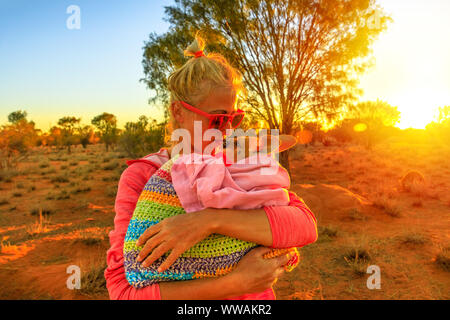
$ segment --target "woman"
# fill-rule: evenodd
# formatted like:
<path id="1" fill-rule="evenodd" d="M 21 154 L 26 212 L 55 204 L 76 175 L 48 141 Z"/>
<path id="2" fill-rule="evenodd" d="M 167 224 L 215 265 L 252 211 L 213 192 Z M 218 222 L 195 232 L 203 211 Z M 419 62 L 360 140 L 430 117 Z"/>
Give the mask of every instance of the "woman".
<path id="1" fill-rule="evenodd" d="M 217 278 L 207 278 L 185 281 L 162 282 L 137 290 L 126 281 L 123 263 L 123 245 L 128 224 L 131 218 L 139 196 L 145 184 L 157 169 L 170 158 L 171 149 L 162 149 L 157 153 L 149 155 L 142 159 L 128 162 L 129 166 L 122 174 L 115 203 L 116 216 L 114 222 L 116 227 L 110 234 L 111 247 L 107 254 L 108 266 L 104 273 L 111 299 L 276 299 L 271 287 L 284 270 L 283 267 L 291 257 L 282 256 L 270 259 L 263 259 L 263 255 L 272 248 L 301 247 L 317 240 L 316 220 L 309 208 L 291 192 L 289 206 L 269 207 L 253 210 L 207 209 L 197 212 L 170 217 L 151 227 L 140 237 L 138 245 L 144 245 L 139 256 L 144 266 L 149 265 L 169 250 L 172 252 L 161 266 L 163 272 L 182 253 L 212 233 L 218 233 L 243 240 L 257 243 L 263 246 L 252 250 L 242 259 L 231 273 Z M 171 102 L 170 112 L 173 129 L 185 129 L 194 138 L 194 121 L 202 121 L 202 133 L 209 128 L 214 128 L 224 131 L 237 123 L 234 110 L 238 94 L 243 89 L 241 75 L 221 56 L 217 54 L 203 55 L 204 42 L 197 36 L 195 40 L 185 51 L 185 55 L 195 57 L 169 76 L 169 90 L 171 94 Z M 203 142 L 202 147 L 202 152 L 209 142 Z M 193 151 L 195 139 L 191 139 Z"/>

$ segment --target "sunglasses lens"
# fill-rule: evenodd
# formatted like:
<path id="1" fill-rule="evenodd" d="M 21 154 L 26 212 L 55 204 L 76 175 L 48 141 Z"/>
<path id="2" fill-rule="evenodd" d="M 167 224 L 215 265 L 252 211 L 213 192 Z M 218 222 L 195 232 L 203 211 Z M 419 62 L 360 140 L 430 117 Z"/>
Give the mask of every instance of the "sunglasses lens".
<path id="1" fill-rule="evenodd" d="M 236 114 L 233 119 L 231 125 L 232 123 L 232 128 L 236 128 L 240 124 L 244 117 L 244 116 L 243 112 L 242 114 Z"/>
<path id="2" fill-rule="evenodd" d="M 215 117 L 211 120 L 210 126 L 211 128 L 220 129 L 223 122 L 223 117 L 217 116 Z"/>

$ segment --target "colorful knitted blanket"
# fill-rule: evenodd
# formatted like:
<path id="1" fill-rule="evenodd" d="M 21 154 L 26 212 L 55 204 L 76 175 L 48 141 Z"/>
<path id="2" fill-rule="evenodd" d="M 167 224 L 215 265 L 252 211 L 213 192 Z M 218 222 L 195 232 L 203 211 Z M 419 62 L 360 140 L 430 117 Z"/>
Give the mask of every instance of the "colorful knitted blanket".
<path id="1" fill-rule="evenodd" d="M 160 273 L 157 269 L 167 257 L 167 253 L 157 260 L 151 265 L 145 268 L 137 261 L 137 257 L 143 246 L 136 246 L 136 242 L 146 229 L 166 218 L 181 214 L 187 214 L 181 205 L 172 183 L 171 174 L 171 168 L 177 156 L 168 161 L 155 172 L 146 184 L 139 198 L 134 212 L 129 224 L 125 238 L 124 247 L 124 264 L 127 281 L 134 287 L 139 288 L 163 281 L 186 280 L 207 277 L 217 277 L 231 272 L 238 262 L 248 251 L 259 245 L 219 234 L 213 234 L 196 244 L 184 253 L 165 271 Z M 296 253 L 295 259 L 292 259 L 287 267 L 288 272 L 298 264 L 298 251 L 294 248 L 290 249 L 275 249 L 264 258 L 268 258 L 285 254 L 292 250 Z"/>

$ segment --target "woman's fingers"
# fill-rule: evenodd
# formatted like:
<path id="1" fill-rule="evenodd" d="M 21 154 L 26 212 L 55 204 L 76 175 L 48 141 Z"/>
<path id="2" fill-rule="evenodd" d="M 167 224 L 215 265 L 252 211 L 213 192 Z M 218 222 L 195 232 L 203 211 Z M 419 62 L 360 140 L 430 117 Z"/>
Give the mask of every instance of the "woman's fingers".
<path id="1" fill-rule="evenodd" d="M 158 272 L 163 272 L 171 266 L 181 254 L 183 251 L 180 252 L 179 250 L 173 249 L 169 255 L 165 260 L 160 266 L 158 269 Z"/>
<path id="2" fill-rule="evenodd" d="M 261 256 L 261 257 L 267 253 L 271 252 L 274 249 L 267 247 L 258 247 L 250 251 L 257 255 Z"/>
<path id="3" fill-rule="evenodd" d="M 156 236 L 146 243 L 140 252 L 137 258 L 137 260 L 138 262 L 143 260 L 151 253 L 154 248 L 164 241 L 161 236 L 156 235 Z"/>
<path id="4" fill-rule="evenodd" d="M 276 265 L 280 267 L 281 267 L 287 264 L 291 258 L 293 256 L 290 254 L 283 254 L 283 255 L 276 257 L 272 258 L 276 261 Z"/>
<path id="5" fill-rule="evenodd" d="M 155 261 L 159 258 L 165 253 L 171 249 L 170 245 L 165 242 L 162 242 L 159 246 L 154 249 L 150 256 L 146 258 L 142 264 L 143 267 L 147 267 L 149 266 Z"/>
<path id="6" fill-rule="evenodd" d="M 146 230 L 139 238 L 136 243 L 137 246 L 140 246 L 144 244 L 149 238 L 161 230 L 161 225 L 162 224 L 158 223 L 154 225 L 146 229 Z"/>

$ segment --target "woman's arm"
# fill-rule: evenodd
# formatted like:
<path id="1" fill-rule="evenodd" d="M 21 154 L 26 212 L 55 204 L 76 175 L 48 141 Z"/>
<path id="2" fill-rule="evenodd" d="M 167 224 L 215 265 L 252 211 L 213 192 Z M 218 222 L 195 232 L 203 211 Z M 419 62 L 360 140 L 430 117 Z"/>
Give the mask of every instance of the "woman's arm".
<path id="1" fill-rule="evenodd" d="M 317 238 L 316 220 L 313 214 L 303 201 L 296 196 L 295 193 L 289 192 L 290 202 L 288 206 L 282 206 L 264 207 L 264 209 L 248 210 L 242 210 L 206 209 L 204 213 L 213 233 L 221 234 L 247 241 L 254 242 L 268 247 L 279 248 L 300 247 L 315 242 Z"/>
<path id="2" fill-rule="evenodd" d="M 290 202 L 288 206 L 268 207 L 264 208 L 271 227 L 273 241 L 272 246 L 274 248 L 280 248 L 301 247 L 315 242 L 318 238 L 317 221 L 314 215 L 302 199 L 298 197 L 295 193 L 289 191 Z"/>
<path id="3" fill-rule="evenodd" d="M 288 206 L 263 207 L 264 209 L 245 210 L 217 209 L 208 208 L 201 211 L 168 218 L 148 228 L 138 240 L 136 245 L 143 246 L 137 261 L 143 261 L 143 266 L 149 266 L 165 253 L 171 250 L 169 255 L 159 268 L 159 272 L 164 271 L 171 266 L 180 255 L 194 245 L 212 233 L 216 233 L 276 248 L 300 247 L 314 242 L 317 238 L 316 220 L 309 208 L 294 193 L 289 192 L 290 202 Z"/>

